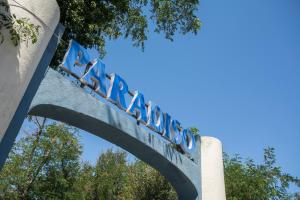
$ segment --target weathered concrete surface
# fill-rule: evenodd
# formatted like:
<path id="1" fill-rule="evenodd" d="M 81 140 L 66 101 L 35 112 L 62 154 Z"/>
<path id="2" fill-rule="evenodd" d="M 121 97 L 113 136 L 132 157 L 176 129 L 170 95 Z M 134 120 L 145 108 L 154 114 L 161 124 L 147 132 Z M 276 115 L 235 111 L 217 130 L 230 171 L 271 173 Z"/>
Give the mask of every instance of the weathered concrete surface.
<path id="1" fill-rule="evenodd" d="M 93 97 L 58 73 L 50 69 L 42 83 L 31 105 L 29 114 L 46 117 L 64 122 L 82 129 L 101 137 L 125 149 L 155 168 L 169 180 L 176 190 L 181 200 L 201 200 L 201 174 L 200 165 L 195 163 L 175 150 L 165 141 L 159 136 L 149 132 L 132 120 L 126 114 L 119 111 Z"/>
<path id="2" fill-rule="evenodd" d="M 10 7 L 10 12 L 19 18 L 24 17 L 29 18 L 31 23 L 41 26 L 37 43 L 33 45 L 29 42 L 27 47 L 26 43 L 22 43 L 16 47 L 11 43 L 9 32 L 4 30 L 5 41 L 0 46 L 0 119 L 0 143 L 16 111 L 28 85 L 39 63 L 51 37 L 59 21 L 60 12 L 57 4 L 55 0 L 17 0 L 18 4 L 12 0 L 8 0 Z"/>
<path id="3" fill-rule="evenodd" d="M 201 167 L 202 189 L 202 200 L 226 200 L 225 190 L 224 175 L 223 165 L 222 146 L 221 142 L 217 139 L 212 137 L 202 136 L 201 139 Z"/>

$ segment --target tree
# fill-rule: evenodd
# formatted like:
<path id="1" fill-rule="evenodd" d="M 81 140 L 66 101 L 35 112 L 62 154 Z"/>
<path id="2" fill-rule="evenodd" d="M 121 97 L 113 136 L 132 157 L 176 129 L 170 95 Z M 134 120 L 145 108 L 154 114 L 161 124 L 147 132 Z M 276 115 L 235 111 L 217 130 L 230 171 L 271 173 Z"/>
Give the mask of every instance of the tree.
<path id="1" fill-rule="evenodd" d="M 34 118 L 36 130 L 21 138 L 14 146 L 5 165 L 0 174 L 0 199 L 53 199 L 116 200 L 114 199 L 123 200 L 131 199 L 142 200 L 173 200 L 177 199 L 177 195 L 174 189 L 167 180 L 154 169 L 141 161 L 136 160 L 129 163 L 126 161 L 127 155 L 125 152 L 108 150 L 100 155 L 95 166 L 85 163 L 80 163 L 79 158 L 82 153 L 79 138 L 74 130 L 67 126 L 62 124 L 50 123 L 45 119 L 40 120 Z M 290 184 L 295 184 L 300 188 L 300 180 L 297 178 L 285 172 L 277 165 L 274 148 L 267 148 L 264 152 L 264 162 L 261 164 L 257 164 L 251 159 L 245 160 L 238 156 L 230 156 L 224 154 L 225 183 L 227 200 L 300 200 L 300 194 L 288 192 Z"/>
<path id="2" fill-rule="evenodd" d="M 126 200 L 130 199 L 141 200 L 172 200 L 177 199 L 177 195 L 175 191 L 165 178 L 159 174 L 156 170 L 141 161 L 135 161 L 130 164 L 126 162 L 127 153 L 120 151 L 114 152 L 110 149 L 99 156 L 97 163 L 94 167 L 89 164 L 85 163 L 81 169 L 77 183 L 78 187 L 77 191 L 81 194 L 79 199 L 84 199 L 88 200 L 92 199 L 107 200 Z"/>
<path id="3" fill-rule="evenodd" d="M 81 153 L 81 147 L 78 142 L 77 138 L 69 127 L 61 124 L 56 124 L 46 125 L 46 118 L 40 121 L 36 117 L 35 122 L 37 129 L 34 133 L 20 139 L 14 146 L 10 153 L 5 165 L 0 174 L 0 199 L 39 199 L 43 198 L 62 199 L 73 199 L 73 184 L 75 183 L 80 164 L 79 161 L 79 157 Z"/>
<path id="4" fill-rule="evenodd" d="M 225 184 L 227 200 L 290 200 L 295 199 L 299 200 L 299 194 L 289 194 L 288 189 L 290 184 L 295 184 L 300 188 L 300 181 L 298 178 L 294 177 L 287 173 L 282 172 L 282 168 L 276 165 L 276 159 L 275 155 L 274 148 L 268 148 L 264 150 L 264 164 L 255 164 L 253 160 L 250 159 L 244 162 L 239 155 L 231 157 L 224 153 Z"/>
<path id="5" fill-rule="evenodd" d="M 182 34 L 186 34 L 190 32 L 196 34 L 200 27 L 201 23 L 199 19 L 195 14 L 199 1 L 197 0 L 105 0 L 101 1 L 91 0 L 57 0 L 60 7 L 61 13 L 60 21 L 65 27 L 65 32 L 62 38 L 64 42 L 62 42 L 52 62 L 51 66 L 58 66 L 62 59 L 68 44 L 67 43 L 70 39 L 74 39 L 86 47 L 97 47 L 102 57 L 105 55 L 105 42 L 108 40 L 114 40 L 122 37 L 127 38 L 131 38 L 134 46 L 140 46 L 144 50 L 144 44 L 147 39 L 147 34 L 149 30 L 150 19 L 154 24 L 154 31 L 158 33 L 164 33 L 166 38 L 172 41 L 177 30 Z"/>
<path id="6" fill-rule="evenodd" d="M 149 199 L 166 200 L 175 198 L 176 194 L 168 182 L 155 170 L 140 161 L 136 161 L 130 164 L 126 162 L 127 153 L 120 151 L 114 152 L 110 149 L 100 155 L 95 166 L 85 163 L 80 163 L 79 158 L 82 153 L 79 139 L 74 130 L 69 127 L 62 124 L 48 123 L 46 119 L 33 118 L 36 128 L 35 133 L 29 133 L 16 142 L 0 174 L 0 199 L 65 199 L 106 200 Z"/>
<path id="7" fill-rule="evenodd" d="M 124 199 L 125 200 L 129 199 L 142 200 L 177 200 L 177 195 L 174 189 L 168 181 L 156 170 L 145 163 L 141 161 L 137 160 L 133 164 L 129 166 L 128 184 L 124 188 L 120 199 Z"/>
<path id="8" fill-rule="evenodd" d="M 77 192 L 77 199 L 84 200 L 91 200 L 95 199 L 94 196 L 94 178 L 95 170 L 94 166 L 90 165 L 90 164 L 86 162 L 81 165 L 81 168 L 78 174 L 78 178 L 76 182 L 74 187 Z"/>
<path id="9" fill-rule="evenodd" d="M 119 152 L 114 152 L 110 149 L 104 153 L 100 155 L 100 156 L 95 167 L 95 174 L 93 178 L 93 189 L 94 199 L 105 200 L 114 200 L 119 199 L 122 189 L 127 182 L 127 172 L 126 157 L 126 153 L 118 151 Z"/>

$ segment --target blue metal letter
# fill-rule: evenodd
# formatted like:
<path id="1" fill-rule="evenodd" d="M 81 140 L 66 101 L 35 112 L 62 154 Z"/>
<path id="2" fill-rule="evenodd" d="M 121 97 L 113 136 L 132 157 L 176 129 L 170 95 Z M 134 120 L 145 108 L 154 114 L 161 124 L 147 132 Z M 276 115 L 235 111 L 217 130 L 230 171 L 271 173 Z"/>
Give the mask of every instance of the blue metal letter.
<path id="1" fill-rule="evenodd" d="M 107 98 L 117 105 L 120 109 L 126 110 L 127 108 L 125 98 L 125 94 L 128 93 L 128 86 L 126 82 L 119 76 L 116 74 L 112 74 L 110 85 L 110 89 L 109 87 Z"/>
<path id="2" fill-rule="evenodd" d="M 137 120 L 139 120 L 143 122 L 143 123 L 147 123 L 147 113 L 144 98 L 143 93 L 142 95 L 139 91 L 135 91 L 134 97 L 132 98 L 131 102 L 126 111 L 127 112 L 133 115 L 134 115 L 135 111 L 136 113 Z"/>
<path id="3" fill-rule="evenodd" d="M 87 64 L 96 58 L 94 55 L 94 57 L 90 57 L 90 54 L 89 54 L 87 49 L 82 46 L 75 41 L 74 40 L 70 40 L 70 41 L 67 53 L 66 53 L 61 66 L 65 70 L 69 73 L 71 72 L 79 77 L 81 77 L 83 74 L 84 68 L 78 68 L 81 67 L 86 67 Z"/>
<path id="4" fill-rule="evenodd" d="M 163 133 L 164 126 L 164 122 L 163 113 L 160 108 L 160 107 L 156 105 L 154 106 L 153 107 L 152 102 L 149 102 L 148 105 L 147 115 L 148 115 L 147 127 L 148 127 L 153 130 L 161 134 Z"/>
<path id="5" fill-rule="evenodd" d="M 164 125 L 163 136 L 166 137 L 166 138 L 171 140 L 170 133 L 170 131 L 171 117 L 168 113 L 164 113 Z"/>
<path id="6" fill-rule="evenodd" d="M 172 120 L 171 127 L 172 142 L 173 142 L 178 145 L 182 142 L 182 135 L 180 133 L 180 123 L 176 120 Z"/>
<path id="7" fill-rule="evenodd" d="M 194 154 L 195 149 L 196 141 L 195 143 L 195 138 L 192 132 L 188 129 L 184 129 L 182 133 L 182 141 L 180 145 L 182 149 L 188 156 L 192 156 L 193 152 Z"/>
<path id="8" fill-rule="evenodd" d="M 105 64 L 103 63 L 99 60 L 96 61 L 96 62 L 82 78 L 84 81 L 93 86 L 94 84 L 95 88 L 94 87 L 95 91 L 99 91 L 102 96 L 105 97 L 106 97 L 107 93 L 106 92 L 106 77 L 105 68 Z"/>

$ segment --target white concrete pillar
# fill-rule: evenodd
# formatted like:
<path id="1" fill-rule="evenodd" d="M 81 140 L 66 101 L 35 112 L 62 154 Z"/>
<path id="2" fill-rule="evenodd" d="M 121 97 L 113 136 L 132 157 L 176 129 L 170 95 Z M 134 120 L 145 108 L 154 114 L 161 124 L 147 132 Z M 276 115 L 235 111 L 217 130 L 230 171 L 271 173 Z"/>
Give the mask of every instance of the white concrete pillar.
<path id="1" fill-rule="evenodd" d="M 202 136 L 201 139 L 201 173 L 202 195 L 202 200 L 226 200 L 225 188 L 224 175 L 223 158 L 222 151 L 222 146 L 221 142 L 217 139 L 212 137 Z"/>
<path id="2" fill-rule="evenodd" d="M 15 14 L 19 18 L 25 17 L 30 19 L 30 22 L 41 27 L 39 32 L 38 41 L 33 46 L 30 41 L 28 45 L 24 42 L 18 46 L 14 46 L 10 39 L 8 31 L 3 28 L 1 33 L 4 33 L 5 40 L 3 44 L 0 44 L 0 143 L 11 121 L 30 81 L 54 31 L 59 22 L 60 12 L 56 0 L 8 0 L 11 14 Z"/>

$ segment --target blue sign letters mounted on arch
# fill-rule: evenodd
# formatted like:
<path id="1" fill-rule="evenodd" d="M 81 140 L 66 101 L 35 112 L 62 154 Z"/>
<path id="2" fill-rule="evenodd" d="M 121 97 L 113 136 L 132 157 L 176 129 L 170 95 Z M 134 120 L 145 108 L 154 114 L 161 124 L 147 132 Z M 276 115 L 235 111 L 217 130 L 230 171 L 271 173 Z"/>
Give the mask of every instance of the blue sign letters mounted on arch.
<path id="1" fill-rule="evenodd" d="M 185 154 L 192 159 L 193 159 L 196 152 L 196 143 L 194 135 L 190 129 L 184 129 L 178 120 L 174 119 L 167 113 L 163 112 L 161 108 L 157 105 L 155 105 L 150 101 L 146 104 L 144 95 L 138 90 L 131 92 L 125 80 L 120 76 L 116 74 L 112 74 L 108 75 L 105 71 L 105 64 L 99 59 L 89 54 L 88 50 L 73 40 L 71 39 L 68 50 L 61 65 L 61 67 L 64 71 L 80 81 L 82 85 L 89 88 L 102 97 L 116 105 L 119 108 L 134 117 L 142 124 L 146 127 L 159 134 L 166 139 L 177 146 Z"/>

